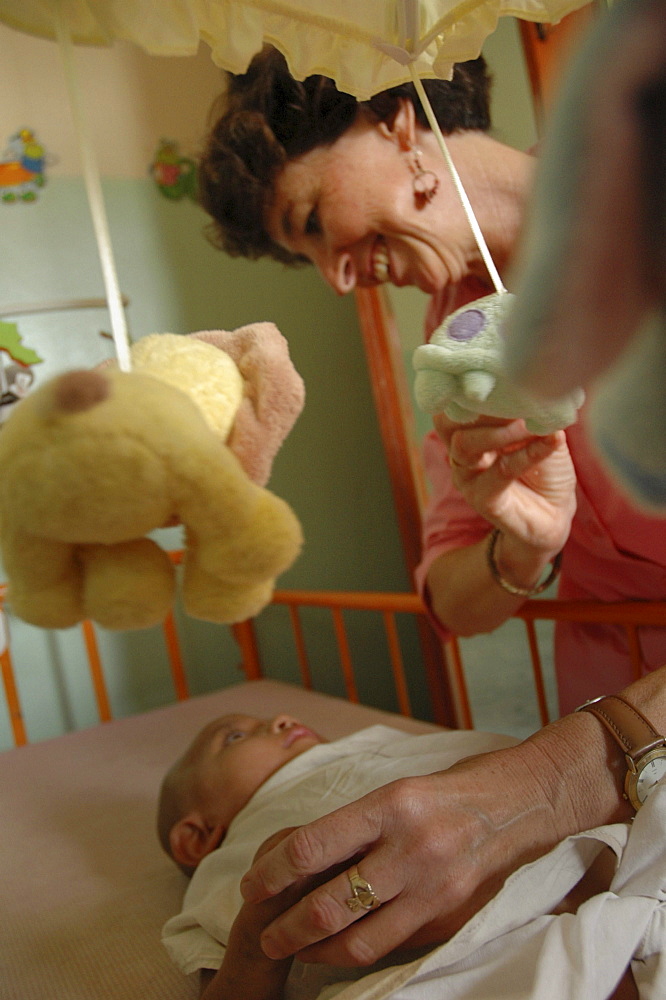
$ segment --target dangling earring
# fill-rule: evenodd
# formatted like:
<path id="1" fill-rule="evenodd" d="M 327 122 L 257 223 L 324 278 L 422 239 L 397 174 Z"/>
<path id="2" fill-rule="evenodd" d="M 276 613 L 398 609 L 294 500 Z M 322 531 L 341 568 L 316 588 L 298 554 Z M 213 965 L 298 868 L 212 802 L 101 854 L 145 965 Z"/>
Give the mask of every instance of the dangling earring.
<path id="1" fill-rule="evenodd" d="M 418 208 L 422 208 L 433 200 L 439 188 L 439 178 L 432 170 L 424 170 L 421 163 L 422 150 L 414 146 L 411 151 L 414 158 L 410 166 L 414 174 L 413 183 L 413 189 L 416 202 Z"/>

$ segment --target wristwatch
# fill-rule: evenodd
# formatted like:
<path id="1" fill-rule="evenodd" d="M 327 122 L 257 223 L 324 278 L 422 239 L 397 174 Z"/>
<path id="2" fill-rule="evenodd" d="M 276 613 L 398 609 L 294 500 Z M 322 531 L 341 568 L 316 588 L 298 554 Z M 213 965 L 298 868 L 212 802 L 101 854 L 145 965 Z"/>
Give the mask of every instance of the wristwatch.
<path id="1" fill-rule="evenodd" d="M 624 795 L 636 810 L 640 808 L 653 788 L 666 773 L 666 737 L 659 734 L 641 712 L 620 696 L 612 695 L 598 697 L 580 706 L 576 711 L 589 711 L 599 719 L 624 752 L 628 768 L 624 784 Z"/>

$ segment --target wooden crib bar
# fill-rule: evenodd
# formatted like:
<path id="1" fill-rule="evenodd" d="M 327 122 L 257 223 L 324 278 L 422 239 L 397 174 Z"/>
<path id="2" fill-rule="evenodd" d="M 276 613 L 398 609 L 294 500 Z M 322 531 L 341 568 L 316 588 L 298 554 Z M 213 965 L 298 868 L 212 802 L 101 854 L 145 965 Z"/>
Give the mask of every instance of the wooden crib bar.
<path id="1" fill-rule="evenodd" d="M 92 623 L 84 620 L 81 625 L 93 688 L 97 705 L 100 722 L 110 721 L 112 717 L 110 702 L 104 676 L 97 638 Z"/>
<path id="2" fill-rule="evenodd" d="M 0 583 L 0 669 L 10 723 L 12 730 L 15 745 L 23 745 L 28 741 L 16 684 L 9 643 L 9 630 L 4 609 L 4 600 L 6 592 L 6 586 Z"/>
<path id="3" fill-rule="evenodd" d="M 363 612 L 379 614 L 383 623 L 398 711 L 406 715 L 412 715 L 404 660 L 396 620 L 398 615 L 423 616 L 426 610 L 419 596 L 413 593 L 350 592 L 342 591 L 280 591 L 275 592 L 272 605 L 287 607 L 303 687 L 313 689 L 312 672 L 300 611 L 305 608 L 326 608 L 331 617 L 340 667 L 348 700 L 359 703 L 359 694 L 345 614 Z M 526 602 L 515 617 L 524 621 L 540 722 L 546 725 L 549 717 L 540 651 L 535 626 L 536 621 L 563 621 L 619 624 L 625 628 L 635 676 L 640 676 L 640 647 L 637 629 L 641 626 L 666 626 L 666 602 L 617 602 L 533 600 Z M 4 610 L 6 587 L 0 583 L 0 669 L 8 715 L 15 744 L 19 747 L 28 741 L 12 659 L 7 615 Z M 99 721 L 104 722 L 112 719 L 112 711 L 95 627 L 89 622 L 82 622 L 81 627 Z M 473 721 L 460 645 L 454 637 L 448 644 L 449 683 L 456 696 L 456 725 L 471 729 Z M 183 700 L 189 697 L 187 674 L 174 615 L 170 614 L 162 625 L 176 699 Z M 249 621 L 231 627 L 240 652 L 243 671 L 248 681 L 264 675 L 254 622 Z"/>
<path id="4" fill-rule="evenodd" d="M 410 717 L 412 713 L 407 684 L 404 661 L 396 623 L 396 613 L 405 613 L 423 615 L 425 611 L 422 601 L 416 594 L 393 593 L 353 592 L 277 591 L 273 598 L 273 604 L 288 606 L 301 670 L 302 683 L 307 689 L 312 687 L 310 666 L 298 609 L 302 607 L 321 607 L 329 610 L 333 621 L 336 643 L 348 700 L 358 704 L 359 699 L 349 641 L 343 611 L 368 611 L 381 613 L 383 621 L 399 712 Z"/>

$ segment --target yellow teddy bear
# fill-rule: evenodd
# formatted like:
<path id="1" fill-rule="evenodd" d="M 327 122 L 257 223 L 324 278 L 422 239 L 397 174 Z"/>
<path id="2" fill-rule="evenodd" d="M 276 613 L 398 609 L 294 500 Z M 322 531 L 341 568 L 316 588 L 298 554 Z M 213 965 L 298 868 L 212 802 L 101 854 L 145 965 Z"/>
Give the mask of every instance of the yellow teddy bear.
<path id="1" fill-rule="evenodd" d="M 291 565 L 302 545 L 301 526 L 287 503 L 264 488 L 274 455 L 303 407 L 303 385 L 289 358 L 286 341 L 272 324 L 262 323 L 230 332 L 212 331 L 186 336 L 155 334 L 133 345 L 133 370 L 125 373 L 110 365 L 91 371 L 72 371 L 52 379 L 20 402 L 0 433 L 0 548 L 7 577 L 10 608 L 21 619 L 45 628 L 65 628 L 87 617 L 110 629 L 141 629 L 162 622 L 174 600 L 175 572 L 169 555 L 146 535 L 155 528 L 182 523 L 186 532 L 182 592 L 185 610 L 196 618 L 230 624 L 255 615 L 270 600 L 276 576 Z"/>

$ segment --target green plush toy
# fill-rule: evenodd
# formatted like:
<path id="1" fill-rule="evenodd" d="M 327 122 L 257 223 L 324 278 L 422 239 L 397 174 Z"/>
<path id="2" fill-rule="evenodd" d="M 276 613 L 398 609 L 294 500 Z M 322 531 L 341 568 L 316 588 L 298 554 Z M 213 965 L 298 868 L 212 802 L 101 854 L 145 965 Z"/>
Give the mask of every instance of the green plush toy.
<path id="1" fill-rule="evenodd" d="M 459 309 L 448 317 L 434 333 L 429 343 L 421 346 L 414 352 L 413 363 L 416 374 L 414 387 L 417 404 L 427 414 L 444 413 L 456 423 L 471 423 L 480 415 L 524 419 L 528 430 L 536 435 L 544 435 L 567 426 L 576 421 L 576 412 L 585 398 L 582 390 L 576 389 L 561 399 L 545 401 L 519 388 L 508 376 L 504 359 L 504 329 L 512 311 L 515 296 L 507 292 L 498 292 L 480 299 Z"/>

